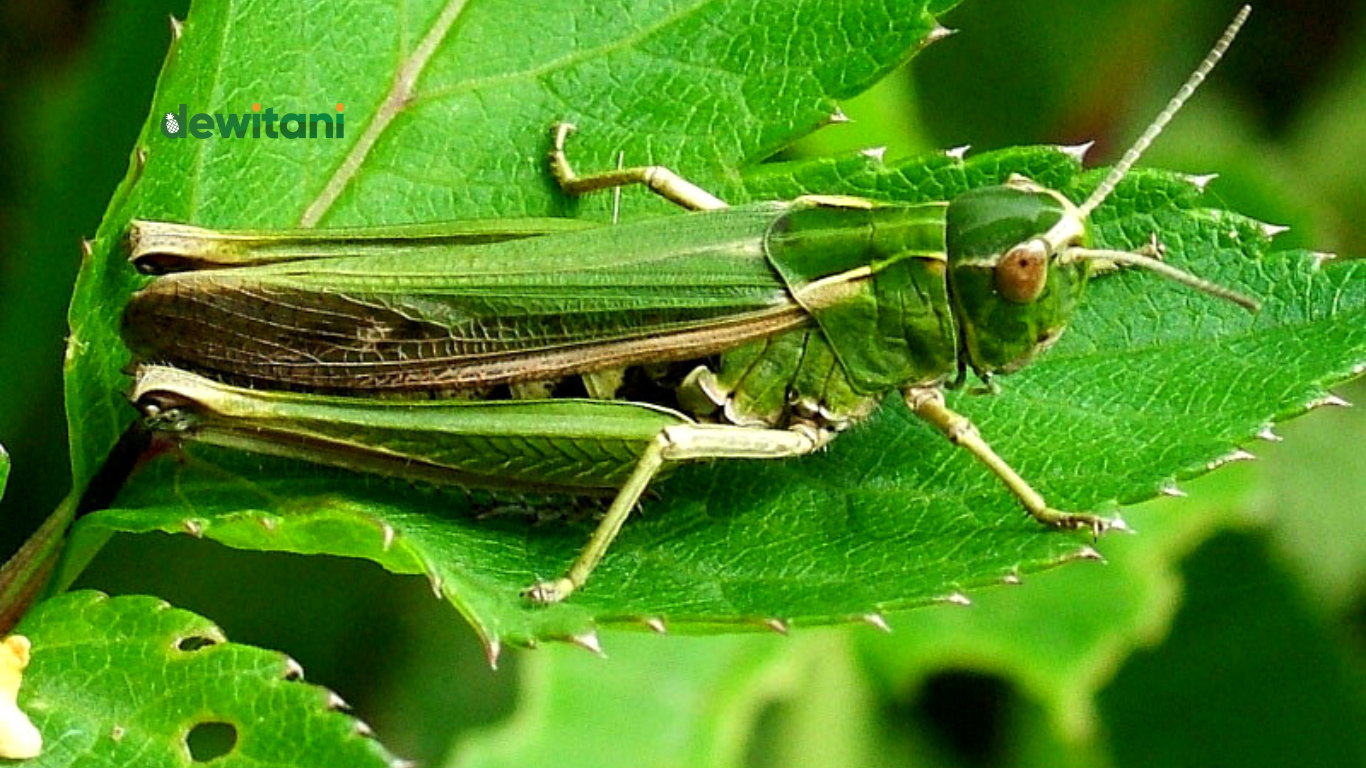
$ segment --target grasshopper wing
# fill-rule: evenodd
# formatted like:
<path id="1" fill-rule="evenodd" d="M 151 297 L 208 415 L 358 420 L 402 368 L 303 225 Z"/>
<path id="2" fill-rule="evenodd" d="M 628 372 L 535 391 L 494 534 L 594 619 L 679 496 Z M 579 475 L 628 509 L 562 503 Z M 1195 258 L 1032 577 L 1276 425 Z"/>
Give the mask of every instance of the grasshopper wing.
<path id="1" fill-rule="evenodd" d="M 142 357 L 257 385 L 340 392 L 467 389 L 563 376 L 642 362 L 698 358 L 809 322 L 765 257 L 766 234 L 787 209 L 781 202 L 671 217 L 512 241 L 450 248 L 420 247 L 236 268 L 183 272 L 160 277 L 133 297 L 125 315 L 125 338 Z"/>

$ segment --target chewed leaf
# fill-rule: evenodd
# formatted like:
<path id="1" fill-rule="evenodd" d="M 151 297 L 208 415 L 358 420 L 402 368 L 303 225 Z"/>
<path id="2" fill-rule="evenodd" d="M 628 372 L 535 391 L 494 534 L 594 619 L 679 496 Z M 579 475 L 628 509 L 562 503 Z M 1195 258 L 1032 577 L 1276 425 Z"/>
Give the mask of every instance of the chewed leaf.
<path id="1" fill-rule="evenodd" d="M 221 766 L 326 765 L 390 768 L 400 763 L 369 735 L 366 726 L 339 710 L 341 702 L 334 692 L 303 682 L 298 664 L 282 654 L 227 642 L 219 628 L 197 616 L 148 597 L 110 597 L 89 591 L 66 594 L 40 604 L 20 626 L 32 643 L 32 658 L 19 699 L 47 740 L 41 766 L 86 765 L 95 753 L 102 765 L 182 765 L 189 759 Z"/>

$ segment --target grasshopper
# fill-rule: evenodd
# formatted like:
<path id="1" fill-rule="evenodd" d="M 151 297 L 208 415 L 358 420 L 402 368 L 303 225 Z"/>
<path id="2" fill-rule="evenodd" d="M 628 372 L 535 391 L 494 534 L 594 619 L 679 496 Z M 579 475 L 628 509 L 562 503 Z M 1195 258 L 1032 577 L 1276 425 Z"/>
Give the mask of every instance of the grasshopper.
<path id="1" fill-rule="evenodd" d="M 1119 266 L 1142 268 L 1255 310 L 1256 301 L 1176 269 L 1157 258 L 1156 248 L 1124 253 L 1092 248 L 1086 222 L 1224 54 L 1250 11 L 1244 7 L 1190 79 L 1082 205 L 1021 176 L 938 203 L 907 205 L 821 195 L 732 207 L 665 167 L 643 166 L 580 176 L 565 154 L 571 124 L 553 126 L 549 168 L 562 189 L 573 196 L 638 183 L 693 213 L 606 226 L 551 220 L 469 222 L 357 230 L 217 231 L 160 222 L 134 221 L 128 234 L 133 263 L 160 276 L 131 298 L 124 317 L 124 337 L 141 360 L 131 398 L 151 429 L 196 441 L 416 480 L 567 493 L 616 493 L 588 543 L 562 578 L 535 582 L 523 592 L 534 604 L 560 602 L 583 585 L 652 481 L 671 466 L 699 459 L 790 459 L 817 451 L 897 391 L 912 412 L 980 460 L 1041 524 L 1100 533 L 1123 521 L 1054 509 L 943 399 L 943 388 L 962 384 L 970 370 L 985 382 L 1026 365 L 1062 334 L 1094 270 Z"/>

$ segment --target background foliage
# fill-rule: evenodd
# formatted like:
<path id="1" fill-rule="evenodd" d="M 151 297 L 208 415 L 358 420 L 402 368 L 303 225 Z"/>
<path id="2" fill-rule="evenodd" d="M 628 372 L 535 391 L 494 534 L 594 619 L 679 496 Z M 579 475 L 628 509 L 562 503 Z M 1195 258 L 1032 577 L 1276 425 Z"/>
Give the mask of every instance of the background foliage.
<path id="1" fill-rule="evenodd" d="M 476 643 L 420 582 L 403 583 L 366 564 L 231 552 L 185 538 L 122 538 L 105 550 L 83 583 L 115 593 L 150 593 L 215 619 L 235 641 L 290 651 L 317 680 L 341 691 L 398 753 L 437 762 L 454 743 L 456 764 L 523 764 L 582 751 L 601 765 L 656 754 L 660 763 L 859 764 L 875 753 L 921 762 L 1111 765 L 1203 763 L 1361 765 L 1363 617 L 1362 459 L 1350 447 L 1366 430 L 1361 411 L 1314 415 L 1285 427 L 1286 443 L 1257 451 L 1268 460 L 1203 480 L 1179 507 L 1152 505 L 1129 516 L 1144 536 L 1112 546 L 1108 567 L 1074 567 L 1030 579 L 1025 588 L 982 593 L 971 610 L 932 609 L 894 616 L 891 637 L 853 628 L 778 638 L 659 639 L 608 635 L 609 665 L 569 648 L 511 657 L 514 674 L 485 672 Z M 22 162 L 8 178 L 2 225 L 13 234 L 0 273 L 0 386 L 19 407 L 0 412 L 0 437 L 16 462 L 2 516 L 10 549 L 65 490 L 59 411 L 38 404 L 57 395 L 62 315 L 76 261 L 75 237 L 92 233 L 142 119 L 166 39 L 162 10 L 150 4 L 116 3 L 65 17 L 16 15 L 7 60 L 25 61 L 36 39 L 67 40 L 64 54 L 8 71 L 6 131 Z M 968 1 L 945 20 L 962 33 L 918 57 L 909 75 L 846 107 L 857 123 L 828 131 L 793 152 L 827 153 L 837 146 L 892 145 L 893 155 L 971 142 L 978 148 L 1099 138 L 1101 151 L 1124 144 L 1186 71 L 1233 9 L 1219 4 Z M 1294 227 L 1296 243 L 1351 254 L 1364 254 L 1362 171 L 1347 160 L 1366 156 L 1359 126 L 1366 114 L 1366 59 L 1360 14 L 1348 6 L 1260 3 L 1246 37 L 1215 81 L 1151 154 L 1149 164 L 1224 176 L 1212 189 L 1235 209 Z M 511 714 L 505 726 L 466 740 L 459 735 Z M 653 706 L 639 702 L 642 689 L 659 698 Z M 632 704 L 610 715 L 602 702 Z"/>

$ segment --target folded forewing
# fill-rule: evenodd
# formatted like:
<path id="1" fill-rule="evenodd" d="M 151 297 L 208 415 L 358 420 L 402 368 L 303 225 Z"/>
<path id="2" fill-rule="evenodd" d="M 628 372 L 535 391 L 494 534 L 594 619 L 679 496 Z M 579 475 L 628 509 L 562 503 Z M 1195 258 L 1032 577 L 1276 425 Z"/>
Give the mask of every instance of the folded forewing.
<path id="1" fill-rule="evenodd" d="M 647 361 L 698 357 L 805 323 L 808 319 L 764 257 L 764 237 L 784 208 L 767 205 L 672 217 L 509 242 L 453 248 L 423 248 L 232 269 L 216 269 L 165 275 L 134 296 L 126 315 L 126 338 L 142 357 L 256 383 L 335 391 L 476 388 L 500 383 L 544 379 Z"/>

